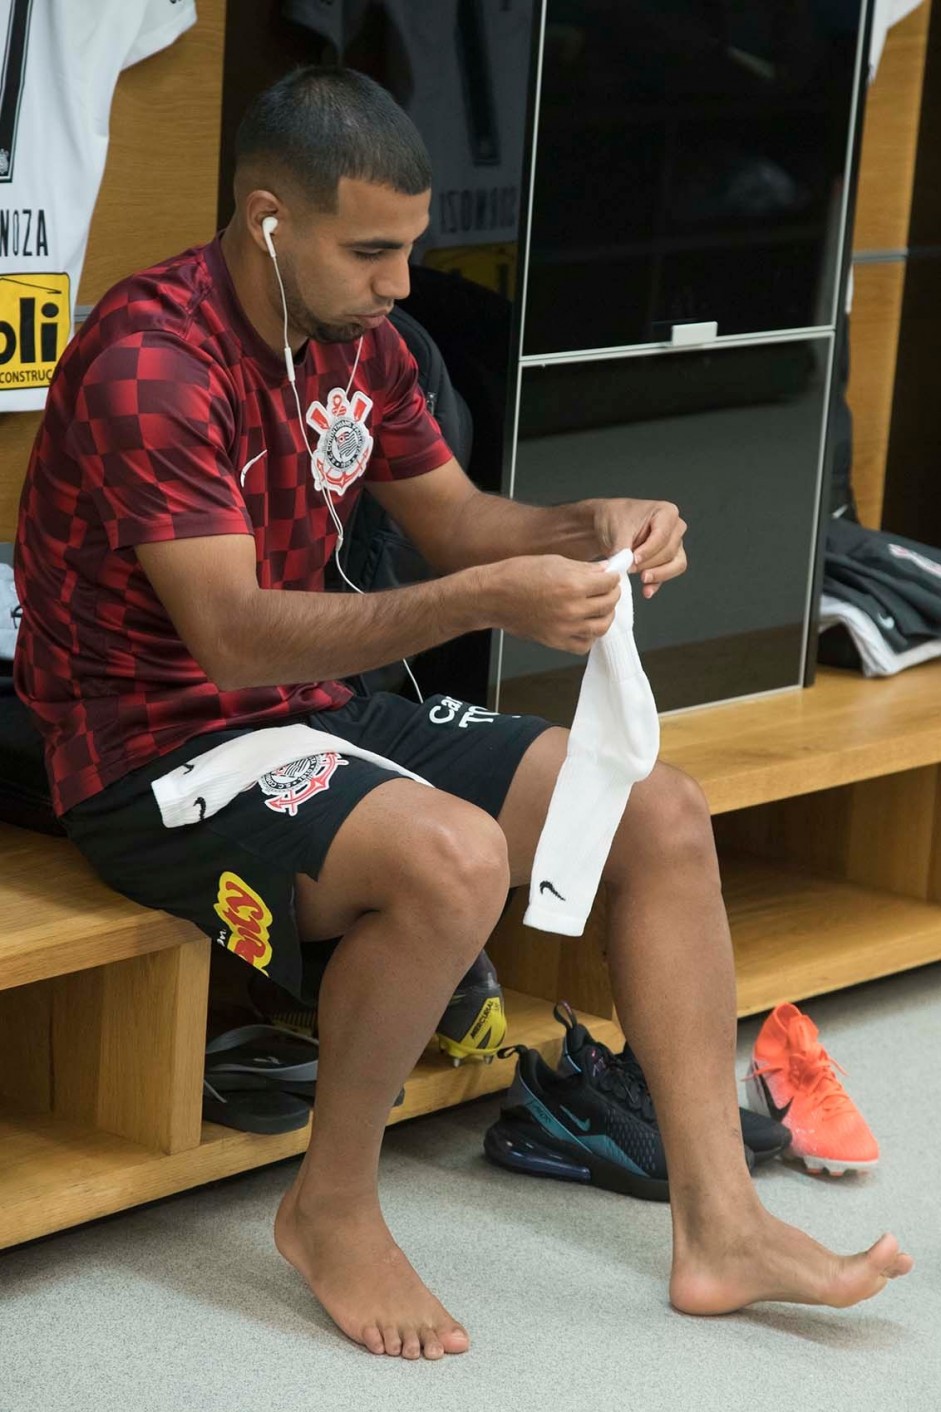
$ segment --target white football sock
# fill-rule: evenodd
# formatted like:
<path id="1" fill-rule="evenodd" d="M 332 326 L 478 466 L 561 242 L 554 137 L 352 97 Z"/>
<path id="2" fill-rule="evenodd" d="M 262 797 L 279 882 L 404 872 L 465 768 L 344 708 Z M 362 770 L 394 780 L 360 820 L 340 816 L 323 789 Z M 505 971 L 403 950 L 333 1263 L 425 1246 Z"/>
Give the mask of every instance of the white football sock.
<path id="1" fill-rule="evenodd" d="M 529 903 L 523 922 L 528 926 L 569 936 L 581 936 L 596 895 L 601 874 L 634 783 L 648 777 L 659 754 L 660 732 L 656 705 L 634 643 L 632 587 L 626 571 L 634 560 L 630 549 L 613 556 L 609 566 L 623 573 L 622 591 L 611 628 L 590 650 L 567 749 L 535 855 Z"/>

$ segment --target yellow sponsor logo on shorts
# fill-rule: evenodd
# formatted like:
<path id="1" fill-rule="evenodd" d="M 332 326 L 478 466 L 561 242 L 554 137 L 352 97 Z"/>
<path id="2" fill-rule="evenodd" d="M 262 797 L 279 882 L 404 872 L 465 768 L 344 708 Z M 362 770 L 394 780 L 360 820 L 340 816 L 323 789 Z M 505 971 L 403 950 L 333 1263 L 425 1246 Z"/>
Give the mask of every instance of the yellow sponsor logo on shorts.
<path id="1" fill-rule="evenodd" d="M 227 871 L 220 875 L 217 902 L 214 907 L 215 912 L 230 929 L 227 948 L 256 968 L 264 972 L 271 958 L 272 950 L 269 939 L 272 914 L 261 897 L 237 875 Z"/>

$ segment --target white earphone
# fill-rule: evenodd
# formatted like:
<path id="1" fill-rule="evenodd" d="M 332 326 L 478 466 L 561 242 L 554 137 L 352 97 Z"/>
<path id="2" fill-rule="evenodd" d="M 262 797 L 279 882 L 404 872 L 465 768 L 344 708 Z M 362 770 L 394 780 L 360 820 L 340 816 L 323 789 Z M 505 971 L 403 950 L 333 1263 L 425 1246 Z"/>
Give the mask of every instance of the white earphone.
<path id="1" fill-rule="evenodd" d="M 265 245 L 274 264 L 282 305 L 284 346 L 283 351 L 287 376 L 293 393 L 304 443 L 308 453 L 310 470 L 316 489 L 323 495 L 337 534 L 336 561 L 340 574 L 350 589 L 362 595 L 363 591 L 348 578 L 340 560 L 340 555 L 344 542 L 343 526 L 334 506 L 329 486 L 316 466 L 314 451 L 308 438 L 305 421 L 296 386 L 296 374 L 293 357 L 288 338 L 288 312 L 285 293 L 272 236 L 278 225 L 278 219 L 273 214 L 263 218 L 261 227 Z M 362 334 L 358 342 L 356 356 L 345 394 L 348 398 L 358 368 L 363 342 Z M 420 703 L 424 701 L 421 691 L 407 661 L 403 660 L 403 664 L 417 694 Z"/>
<path id="2" fill-rule="evenodd" d="M 277 229 L 278 221 L 276 217 L 269 215 L 262 220 L 262 229 L 263 237 L 269 253 L 273 260 L 278 261 L 271 237 L 272 233 Z"/>

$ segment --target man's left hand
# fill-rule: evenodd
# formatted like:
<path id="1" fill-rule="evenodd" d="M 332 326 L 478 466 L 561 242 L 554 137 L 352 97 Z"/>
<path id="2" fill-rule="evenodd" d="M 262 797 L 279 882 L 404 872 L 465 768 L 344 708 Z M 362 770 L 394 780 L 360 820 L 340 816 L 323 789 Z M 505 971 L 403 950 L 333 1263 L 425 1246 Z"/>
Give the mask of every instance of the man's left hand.
<path id="1" fill-rule="evenodd" d="M 626 499 L 612 499 L 598 502 L 596 512 L 596 528 L 602 552 L 609 558 L 621 549 L 630 548 L 634 554 L 634 563 L 631 572 L 640 573 L 644 598 L 651 599 L 663 583 L 685 572 L 687 563 L 683 540 L 688 527 L 674 504 L 667 502 Z"/>

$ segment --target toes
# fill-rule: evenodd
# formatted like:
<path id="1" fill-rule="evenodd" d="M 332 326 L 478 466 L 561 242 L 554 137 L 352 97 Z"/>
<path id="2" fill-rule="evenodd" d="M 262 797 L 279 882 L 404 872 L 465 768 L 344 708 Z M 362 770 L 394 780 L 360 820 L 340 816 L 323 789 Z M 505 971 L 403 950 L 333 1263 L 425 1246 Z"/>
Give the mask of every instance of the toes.
<path id="1" fill-rule="evenodd" d="M 394 1324 L 374 1325 L 364 1327 L 361 1341 L 369 1352 L 378 1355 L 399 1356 L 408 1360 L 417 1360 L 423 1356 L 429 1360 L 439 1360 L 447 1354 L 458 1354 L 467 1351 L 470 1342 L 468 1334 L 461 1326 L 455 1324 L 439 1329 L 430 1324 L 400 1328 Z"/>
<path id="2" fill-rule="evenodd" d="M 884 1234 L 866 1253 L 867 1258 L 873 1267 L 883 1273 L 887 1273 L 893 1267 L 900 1252 L 898 1240 L 892 1234 Z"/>
<path id="3" fill-rule="evenodd" d="M 362 1342 L 369 1352 L 376 1354 L 381 1354 L 385 1351 L 383 1336 L 379 1329 L 375 1324 L 367 1327 L 363 1330 Z"/>
<path id="4" fill-rule="evenodd" d="M 408 1360 L 416 1360 L 421 1357 L 421 1342 L 417 1330 L 413 1327 L 407 1327 L 401 1330 L 401 1356 Z"/>
<path id="5" fill-rule="evenodd" d="M 910 1272 L 914 1265 L 912 1257 L 900 1250 L 899 1243 L 895 1235 L 885 1234 L 866 1252 L 866 1257 L 871 1266 L 887 1279 L 896 1278 Z"/>
<path id="6" fill-rule="evenodd" d="M 399 1331 L 397 1327 L 392 1325 L 385 1325 L 382 1329 L 382 1337 L 386 1354 L 392 1356 L 399 1356 L 402 1351 L 402 1339 Z"/>
<path id="7" fill-rule="evenodd" d="M 446 1354 L 457 1354 L 466 1352 L 470 1345 L 469 1334 L 460 1326 L 455 1324 L 446 1329 L 439 1330 L 439 1336 Z"/>
<path id="8" fill-rule="evenodd" d="M 423 1325 L 420 1330 L 420 1335 L 424 1357 L 429 1360 L 438 1360 L 444 1356 L 444 1349 L 436 1330 L 431 1325 Z"/>

